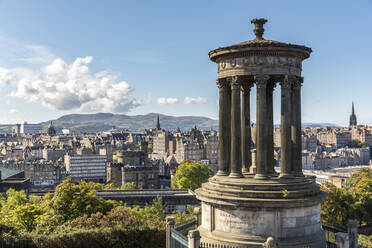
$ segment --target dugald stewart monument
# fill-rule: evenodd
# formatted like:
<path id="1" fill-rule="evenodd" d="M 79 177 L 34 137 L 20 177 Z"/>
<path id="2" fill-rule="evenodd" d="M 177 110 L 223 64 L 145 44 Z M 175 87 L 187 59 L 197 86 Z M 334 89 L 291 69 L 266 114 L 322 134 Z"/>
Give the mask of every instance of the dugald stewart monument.
<path id="1" fill-rule="evenodd" d="M 303 83 L 302 70 L 302 61 L 308 58 L 312 50 L 308 47 L 263 39 L 265 19 L 253 19 L 255 39 L 249 41 L 209 51 L 209 58 L 218 65 L 218 74 L 217 85 L 219 89 L 219 136 L 218 173 L 200 188 L 196 190 L 197 197 L 202 203 L 202 217 L 201 224 L 198 228 L 203 242 L 219 247 L 225 245 L 232 247 L 303 247 L 325 247 L 324 234 L 321 228 L 320 205 L 325 198 L 325 194 L 316 183 L 314 177 L 306 176 L 302 173 L 301 146 L 301 87 Z M 273 116 L 273 93 L 275 89 L 281 91 L 281 150 L 280 173 L 274 171 Z M 250 91 L 255 84 L 257 92 L 256 107 L 256 150 L 251 152 L 250 105 Z M 255 159 L 251 160 L 254 151 Z"/>

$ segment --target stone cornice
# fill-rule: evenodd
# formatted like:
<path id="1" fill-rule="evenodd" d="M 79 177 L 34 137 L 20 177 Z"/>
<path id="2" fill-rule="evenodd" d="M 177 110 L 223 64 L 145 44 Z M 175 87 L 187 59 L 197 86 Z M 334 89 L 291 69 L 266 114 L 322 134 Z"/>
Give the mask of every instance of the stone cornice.
<path id="1" fill-rule="evenodd" d="M 235 45 L 216 49 L 209 52 L 209 56 L 212 61 L 217 62 L 222 59 L 228 59 L 240 57 L 257 56 L 291 56 L 300 57 L 301 59 L 305 59 L 309 57 L 311 52 L 312 52 L 311 48 L 303 46 L 295 45 L 284 43 L 265 40 L 259 41 L 254 40 Z"/>

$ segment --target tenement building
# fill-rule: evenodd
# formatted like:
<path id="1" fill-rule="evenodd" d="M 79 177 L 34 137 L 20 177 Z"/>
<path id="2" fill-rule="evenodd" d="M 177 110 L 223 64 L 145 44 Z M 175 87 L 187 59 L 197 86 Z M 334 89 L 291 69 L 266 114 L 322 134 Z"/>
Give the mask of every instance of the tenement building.
<path id="1" fill-rule="evenodd" d="M 273 247 L 277 245 L 282 248 L 295 247 L 325 247 L 325 242 L 320 220 L 320 205 L 325 196 L 316 183 L 314 177 L 306 176 L 302 173 L 301 152 L 301 88 L 303 81 L 301 74 L 303 60 L 308 58 L 312 50 L 307 47 L 263 39 L 265 19 L 253 19 L 255 39 L 234 45 L 213 50 L 209 54 L 210 59 L 218 65 L 218 74 L 217 85 L 219 89 L 219 140 L 218 173 L 196 191 L 197 198 L 202 201 L 202 220 L 199 229 L 203 243 L 213 246 L 224 245 L 235 247 Z M 281 91 L 281 109 L 280 144 L 281 152 L 280 175 L 274 171 L 273 118 L 273 92 L 275 88 Z M 250 142 L 251 138 L 250 125 L 250 91 L 254 85 L 256 90 L 256 114 L 255 143 L 256 147 L 255 170 L 251 169 L 251 155 Z"/>

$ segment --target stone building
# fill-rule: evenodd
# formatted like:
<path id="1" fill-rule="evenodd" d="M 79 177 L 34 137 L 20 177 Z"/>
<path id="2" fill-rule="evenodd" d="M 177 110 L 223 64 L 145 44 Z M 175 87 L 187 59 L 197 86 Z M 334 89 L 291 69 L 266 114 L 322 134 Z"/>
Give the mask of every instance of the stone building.
<path id="1" fill-rule="evenodd" d="M 106 182 L 106 164 L 107 160 L 106 156 L 98 155 L 72 155 L 66 154 L 64 161 L 65 161 L 66 173 L 70 176 L 72 181 L 77 182 L 81 180 L 97 182 L 102 183 Z"/>
<path id="2" fill-rule="evenodd" d="M 253 19 L 255 39 L 230 46 L 216 49 L 209 52 L 210 59 L 218 65 L 218 74 L 217 85 L 219 89 L 219 140 L 218 173 L 200 188 L 195 191 L 198 198 L 201 202 L 202 215 L 201 224 L 198 228 L 201 236 L 201 242 L 207 247 L 217 246 L 238 247 L 279 247 L 283 248 L 306 247 L 326 247 L 320 219 L 320 205 L 326 196 L 316 184 L 314 178 L 306 176 L 302 173 L 301 134 L 301 86 L 303 82 L 301 75 L 303 60 L 309 57 L 312 50 L 307 47 L 263 39 L 263 24 L 268 20 L 262 19 Z M 274 171 L 273 91 L 278 82 L 281 93 L 281 132 L 280 144 L 281 152 L 280 175 Z M 250 142 L 251 138 L 250 125 L 250 89 L 256 84 L 256 155 L 255 170 L 251 170 L 252 156 Z"/>
<path id="3" fill-rule="evenodd" d="M 126 165 L 122 163 L 117 163 L 108 163 L 107 174 L 107 181 L 113 183 L 118 186 L 128 183 L 134 183 L 138 189 L 159 189 L 159 168 L 151 164 L 145 165 L 144 164 L 138 165 Z"/>
<path id="4" fill-rule="evenodd" d="M 351 137 L 353 140 L 357 140 L 363 143 L 365 143 L 369 146 L 372 146 L 372 131 L 366 126 L 352 126 L 351 129 Z"/>
<path id="5" fill-rule="evenodd" d="M 65 167 L 61 165 L 63 164 L 51 162 L 47 162 L 40 160 L 29 162 L 23 161 L 19 162 L 11 161 L 5 161 L 0 164 L 1 167 L 5 168 L 19 171 L 23 171 L 23 176 L 28 179 L 29 179 L 31 184 L 36 186 L 47 185 L 54 185 L 58 184 L 64 180 L 66 175 Z"/>
<path id="6" fill-rule="evenodd" d="M 210 164 L 217 164 L 218 158 L 218 139 L 217 132 L 212 130 L 213 131 L 211 131 L 207 133 L 203 133 L 204 140 L 203 145 L 204 145 L 205 153 L 204 159 L 209 160 Z"/>
<path id="7" fill-rule="evenodd" d="M 170 138 L 168 145 L 169 143 L 169 155 L 175 155 L 176 153 L 177 147 L 177 143 L 176 139 L 172 138 L 171 140 Z"/>
<path id="8" fill-rule="evenodd" d="M 122 167 L 122 184 L 129 183 L 135 183 L 135 184 L 138 189 L 158 189 L 159 187 L 159 171 L 158 167 L 154 166 L 151 164 L 144 164 L 140 165 L 125 165 Z"/>
<path id="9" fill-rule="evenodd" d="M 165 159 L 169 154 L 169 137 L 168 131 L 163 130 L 160 128 L 160 124 L 159 115 L 157 119 L 157 124 L 154 137 L 153 138 L 153 142 L 152 159 Z"/>
<path id="10" fill-rule="evenodd" d="M 281 142 L 280 138 L 281 134 L 280 132 L 280 128 L 274 128 L 274 147 L 280 147 Z"/>
<path id="11" fill-rule="evenodd" d="M 66 153 L 66 149 L 50 148 L 44 148 L 42 152 L 42 157 L 47 161 L 56 161 L 61 158 L 65 158 L 64 157 Z"/>
<path id="12" fill-rule="evenodd" d="M 177 142 L 176 159 L 178 163 L 180 163 L 185 160 L 199 161 L 203 159 L 204 157 L 204 149 L 201 143 L 200 143 L 196 140 L 190 139 L 186 139 L 182 137 L 177 137 Z"/>
<path id="13" fill-rule="evenodd" d="M 155 189 L 159 188 L 159 166 L 149 163 L 143 152 L 123 151 L 118 151 L 116 155 L 117 157 L 116 161 L 111 163 L 107 163 L 107 181 L 113 183 L 118 186 L 120 186 L 126 183 L 135 183 L 136 187 L 140 189 Z"/>
<path id="14" fill-rule="evenodd" d="M 348 145 L 352 138 L 352 136 L 349 131 L 345 130 L 341 128 L 332 127 L 328 127 L 323 129 L 324 130 L 317 133 L 317 138 L 320 144 L 323 145 L 330 145 L 338 147 L 342 147 Z"/>
<path id="15" fill-rule="evenodd" d="M 316 135 L 312 134 L 303 134 L 302 137 L 302 149 L 305 150 L 312 152 L 315 152 L 318 145 L 318 141 L 316 137 Z"/>
<path id="16" fill-rule="evenodd" d="M 116 160 L 119 161 L 124 164 L 128 164 L 132 165 L 137 164 L 147 163 L 147 154 L 142 151 L 138 151 L 122 150 L 117 150 L 116 153 Z"/>

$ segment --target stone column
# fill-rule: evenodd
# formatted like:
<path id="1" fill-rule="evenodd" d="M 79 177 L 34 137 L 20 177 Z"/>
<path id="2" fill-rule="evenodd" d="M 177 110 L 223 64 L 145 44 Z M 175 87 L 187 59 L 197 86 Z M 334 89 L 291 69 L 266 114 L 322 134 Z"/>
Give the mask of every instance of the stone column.
<path id="1" fill-rule="evenodd" d="M 349 219 L 347 225 L 348 236 L 349 242 L 349 248 L 358 248 L 358 221 L 354 219 Z"/>
<path id="2" fill-rule="evenodd" d="M 199 248 L 200 244 L 200 240 L 201 238 L 199 230 L 195 229 L 197 230 L 190 230 L 188 233 L 188 248 Z"/>
<path id="3" fill-rule="evenodd" d="M 303 177 L 302 166 L 302 138 L 301 115 L 301 89 L 303 78 L 296 78 L 293 84 L 292 97 L 292 115 L 291 136 L 293 145 L 292 154 L 292 158 L 293 174 L 296 176 Z"/>
<path id="4" fill-rule="evenodd" d="M 230 146 L 230 142 L 229 138 L 230 130 L 229 126 L 230 120 L 229 95 L 229 85 L 226 79 L 217 79 L 217 85 L 219 89 L 219 144 L 218 151 L 218 169 L 217 176 L 227 176 L 229 172 L 229 151 L 228 147 Z"/>
<path id="5" fill-rule="evenodd" d="M 194 207 L 193 214 L 196 221 L 196 225 L 199 226 L 201 225 L 201 207 L 196 207 L 195 209 Z"/>
<path id="6" fill-rule="evenodd" d="M 291 129 L 291 91 L 293 79 L 293 76 L 286 75 L 281 83 L 281 125 L 280 129 L 281 135 L 281 169 L 280 178 L 293 178 L 292 171 L 292 152 Z"/>
<path id="7" fill-rule="evenodd" d="M 169 216 L 167 217 L 166 218 L 166 248 L 171 248 L 171 229 L 174 228 L 175 224 L 175 218 L 170 216 Z"/>
<path id="8" fill-rule="evenodd" d="M 275 82 L 269 82 L 266 89 L 267 89 L 266 95 L 267 107 L 267 133 L 268 131 L 267 140 L 267 173 L 271 175 L 277 175 L 274 168 L 274 136 L 273 131 L 274 127 L 273 112 L 273 91 L 275 87 Z"/>
<path id="9" fill-rule="evenodd" d="M 267 173 L 267 134 L 268 136 L 267 129 L 267 99 L 266 95 L 267 89 L 267 81 L 270 77 L 266 75 L 256 75 L 255 78 L 257 88 L 256 117 L 256 172 L 255 179 L 264 179 L 268 178 Z"/>
<path id="10" fill-rule="evenodd" d="M 231 160 L 230 171 L 230 177 L 242 177 L 242 173 L 241 168 L 242 165 L 241 158 L 241 113 L 240 92 L 241 80 L 238 76 L 233 76 L 231 79 L 231 153 L 230 162 Z"/>
<path id="11" fill-rule="evenodd" d="M 230 79 L 229 81 L 227 81 L 229 86 L 228 87 L 227 107 L 228 111 L 227 116 L 228 116 L 227 127 L 227 134 L 228 140 L 227 151 L 228 169 L 227 174 L 229 174 L 231 170 L 230 166 L 231 164 L 231 117 L 231 102 L 232 98 L 231 85 Z"/>
<path id="12" fill-rule="evenodd" d="M 251 153 L 251 143 L 250 112 L 250 90 L 253 84 L 249 83 L 245 83 L 247 84 L 243 84 L 241 88 L 242 92 L 242 117 L 241 121 L 242 135 L 242 172 L 245 173 L 249 173 L 249 168 L 251 165 L 252 158 Z"/>

